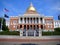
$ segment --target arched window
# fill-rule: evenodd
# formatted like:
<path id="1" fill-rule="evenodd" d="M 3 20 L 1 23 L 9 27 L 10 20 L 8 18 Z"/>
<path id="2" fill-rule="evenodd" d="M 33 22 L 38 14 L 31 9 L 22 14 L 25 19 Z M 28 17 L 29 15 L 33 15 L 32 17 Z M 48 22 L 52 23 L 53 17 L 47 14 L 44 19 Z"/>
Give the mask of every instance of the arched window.
<path id="1" fill-rule="evenodd" d="M 22 18 L 20 18 L 20 19 L 22 23 Z"/>

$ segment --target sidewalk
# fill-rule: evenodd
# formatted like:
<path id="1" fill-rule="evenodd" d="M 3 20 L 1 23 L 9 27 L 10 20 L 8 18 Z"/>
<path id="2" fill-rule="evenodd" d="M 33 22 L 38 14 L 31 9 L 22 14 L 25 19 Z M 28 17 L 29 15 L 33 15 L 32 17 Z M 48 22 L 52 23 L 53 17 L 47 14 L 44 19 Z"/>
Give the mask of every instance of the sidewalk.
<path id="1" fill-rule="evenodd" d="M 6 35 L 0 35 L 0 39 L 60 39 L 60 36 L 47 36 L 35 37 L 22 37 L 18 36 Z"/>

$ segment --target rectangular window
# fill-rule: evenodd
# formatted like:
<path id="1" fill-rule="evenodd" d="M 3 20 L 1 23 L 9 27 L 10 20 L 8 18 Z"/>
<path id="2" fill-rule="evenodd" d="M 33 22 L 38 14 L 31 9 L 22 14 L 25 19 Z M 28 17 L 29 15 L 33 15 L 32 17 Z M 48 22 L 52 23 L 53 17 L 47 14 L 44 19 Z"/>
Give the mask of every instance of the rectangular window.
<path id="1" fill-rule="evenodd" d="M 17 20 L 14 20 L 13 23 L 15 26 L 17 24 Z"/>
<path id="2" fill-rule="evenodd" d="M 53 21 L 51 20 L 45 20 L 45 23 L 50 24 L 52 24 Z"/>

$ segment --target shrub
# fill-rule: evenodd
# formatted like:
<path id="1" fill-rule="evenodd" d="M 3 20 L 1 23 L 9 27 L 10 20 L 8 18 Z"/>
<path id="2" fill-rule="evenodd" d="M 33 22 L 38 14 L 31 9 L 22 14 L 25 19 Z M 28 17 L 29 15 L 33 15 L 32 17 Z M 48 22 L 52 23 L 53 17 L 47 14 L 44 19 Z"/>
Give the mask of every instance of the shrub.
<path id="1" fill-rule="evenodd" d="M 58 27 L 59 28 L 54 28 L 55 31 L 60 32 L 60 28 Z"/>
<path id="2" fill-rule="evenodd" d="M 12 32 L 8 31 L 2 31 L 1 33 L 0 31 L 0 35 L 19 35 L 19 32 L 17 31 L 10 31 Z"/>
<path id="3" fill-rule="evenodd" d="M 42 32 L 43 37 L 44 35 L 47 36 L 56 35 L 60 35 L 60 32 L 54 31 L 55 32 L 51 32 L 47 31 L 49 32 Z"/>

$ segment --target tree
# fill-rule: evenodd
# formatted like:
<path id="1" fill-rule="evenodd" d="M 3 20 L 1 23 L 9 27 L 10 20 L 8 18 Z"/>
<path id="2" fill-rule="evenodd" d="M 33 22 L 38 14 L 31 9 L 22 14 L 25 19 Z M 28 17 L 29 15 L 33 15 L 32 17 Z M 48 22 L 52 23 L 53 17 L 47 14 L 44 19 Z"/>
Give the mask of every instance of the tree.
<path id="1" fill-rule="evenodd" d="M 8 27 L 6 25 L 6 20 L 4 18 L 0 18 L 0 22 L 2 22 L 2 30 L 5 31 L 9 31 Z"/>

